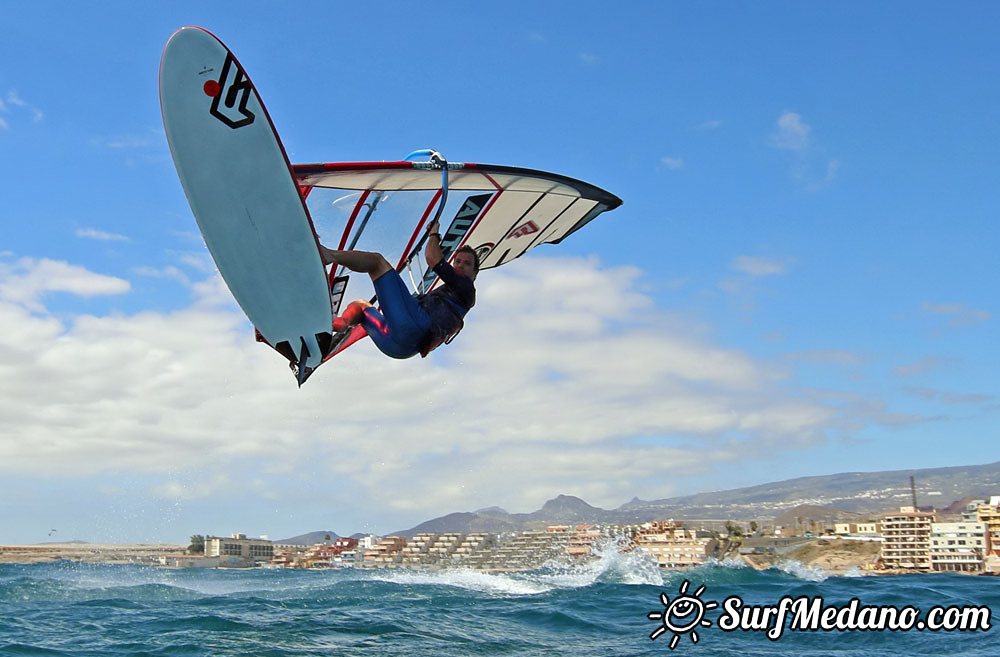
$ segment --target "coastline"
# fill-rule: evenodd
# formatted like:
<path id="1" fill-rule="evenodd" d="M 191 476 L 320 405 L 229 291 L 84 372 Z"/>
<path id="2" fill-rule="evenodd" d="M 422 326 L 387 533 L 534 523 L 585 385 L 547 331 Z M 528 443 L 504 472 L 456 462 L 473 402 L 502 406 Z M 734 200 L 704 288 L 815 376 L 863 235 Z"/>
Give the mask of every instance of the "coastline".
<path id="1" fill-rule="evenodd" d="M 71 543 L 67 544 L 44 544 L 0 545 L 0 564 L 36 564 L 62 561 L 96 564 L 136 564 L 161 567 L 161 557 L 186 555 L 187 546 L 180 544 L 110 544 Z M 786 555 L 758 554 L 731 554 L 727 557 L 756 570 L 780 568 L 788 564 L 798 564 L 807 569 L 816 570 L 827 576 L 866 575 L 931 574 L 906 570 L 875 569 L 874 564 L 878 557 L 878 544 L 870 543 L 851 545 L 818 539 Z M 516 568 L 506 569 L 516 572 Z"/>
<path id="2" fill-rule="evenodd" d="M 874 570 L 874 564 L 878 560 L 881 544 L 876 542 L 862 542 L 835 540 L 818 538 L 784 555 L 763 554 L 739 555 L 740 560 L 758 570 L 765 570 L 772 567 L 779 567 L 786 562 L 797 562 L 808 568 L 817 568 L 829 575 L 838 576 L 857 573 L 874 574 L 898 574 L 884 570 Z"/>
<path id="3" fill-rule="evenodd" d="M 174 544 L 115 544 L 67 543 L 65 544 L 40 544 L 0 545 L 0 563 L 17 563 L 22 564 L 49 563 L 63 560 L 84 563 L 128 564 L 133 563 L 158 565 L 160 557 L 185 553 L 188 545 Z"/>

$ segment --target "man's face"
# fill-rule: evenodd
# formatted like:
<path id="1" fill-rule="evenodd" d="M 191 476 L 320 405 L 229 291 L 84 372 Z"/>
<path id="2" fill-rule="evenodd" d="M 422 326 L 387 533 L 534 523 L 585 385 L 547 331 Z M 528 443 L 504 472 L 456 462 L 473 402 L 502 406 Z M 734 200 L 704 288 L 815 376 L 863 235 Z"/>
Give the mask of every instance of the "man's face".
<path id="1" fill-rule="evenodd" d="M 455 256 L 452 265 L 456 272 L 462 275 L 474 280 L 476 275 L 474 259 L 471 253 L 461 252 Z"/>

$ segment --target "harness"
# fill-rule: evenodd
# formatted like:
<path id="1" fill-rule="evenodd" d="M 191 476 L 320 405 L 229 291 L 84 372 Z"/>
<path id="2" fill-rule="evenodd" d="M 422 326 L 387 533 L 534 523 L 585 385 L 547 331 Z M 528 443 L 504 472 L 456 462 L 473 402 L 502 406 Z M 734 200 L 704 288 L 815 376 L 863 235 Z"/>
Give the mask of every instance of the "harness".
<path id="1" fill-rule="evenodd" d="M 452 341 L 464 327 L 464 320 L 459 320 L 459 325 L 449 334 L 443 337 L 431 340 L 430 339 L 426 340 L 421 344 L 419 352 L 422 358 L 426 358 L 430 352 L 443 344 L 450 344 Z"/>
<path id="2" fill-rule="evenodd" d="M 461 331 L 464 327 L 464 315 L 469 311 L 441 294 L 439 298 L 447 303 L 456 313 L 458 320 L 458 324 L 456 328 L 443 337 L 433 338 L 433 333 L 429 333 L 419 347 L 419 352 L 422 358 L 426 358 L 430 352 L 443 344 L 450 344 Z"/>

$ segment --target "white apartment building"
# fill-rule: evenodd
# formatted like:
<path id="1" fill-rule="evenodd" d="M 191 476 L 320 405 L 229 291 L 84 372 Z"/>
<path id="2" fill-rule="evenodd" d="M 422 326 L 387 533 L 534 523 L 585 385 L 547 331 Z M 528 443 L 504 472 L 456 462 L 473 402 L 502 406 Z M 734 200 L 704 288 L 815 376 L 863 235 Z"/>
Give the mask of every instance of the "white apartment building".
<path id="1" fill-rule="evenodd" d="M 986 549 L 994 556 L 1000 557 L 1000 496 L 992 496 L 988 503 L 979 505 L 977 509 L 977 519 L 985 525 L 986 539 L 987 545 Z"/>
<path id="2" fill-rule="evenodd" d="M 934 512 L 921 511 L 913 506 L 901 507 L 899 511 L 883 514 L 881 531 L 883 538 L 881 562 L 885 568 L 931 571 L 930 546 L 931 524 L 936 520 Z"/>
<path id="3" fill-rule="evenodd" d="M 247 562 L 262 561 L 267 561 L 274 557 L 274 549 L 272 541 L 264 539 L 248 539 L 245 534 L 234 533 L 231 537 L 227 538 L 209 536 L 205 537 L 205 557 L 235 557 Z"/>
<path id="4" fill-rule="evenodd" d="M 644 523 L 634 537 L 635 545 L 655 558 L 659 567 L 671 569 L 687 568 L 703 564 L 716 549 L 717 542 L 702 532 L 684 528 L 678 524 L 669 522 Z"/>
<path id="5" fill-rule="evenodd" d="M 962 522 L 932 523 L 930 539 L 930 557 L 933 570 L 939 572 L 982 572 L 986 547 L 986 535 L 984 522 Z"/>
<path id="6" fill-rule="evenodd" d="M 359 539 L 357 548 L 361 550 L 367 550 L 374 549 L 379 543 L 381 539 L 377 536 L 373 534 L 369 534 Z"/>

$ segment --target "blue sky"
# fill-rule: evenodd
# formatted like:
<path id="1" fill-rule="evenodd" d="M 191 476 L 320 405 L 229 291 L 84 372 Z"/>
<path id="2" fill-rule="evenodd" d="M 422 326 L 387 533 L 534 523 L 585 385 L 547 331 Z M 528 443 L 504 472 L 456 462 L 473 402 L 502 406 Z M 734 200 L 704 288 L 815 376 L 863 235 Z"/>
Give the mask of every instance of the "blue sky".
<path id="1" fill-rule="evenodd" d="M 557 494 L 574 494 L 600 506 L 835 472 L 969 464 L 995 460 L 1000 404 L 996 277 L 1000 62 L 995 37 L 1000 11 L 993 3 L 779 3 L 304 3 L 292 11 L 277 3 L 57 4 L 2 3 L 0 92 L 0 542 L 33 542 L 55 537 L 101 541 L 184 541 L 190 534 L 242 532 L 279 538 L 315 529 L 388 533 L 446 513 L 496 505 L 529 512 Z M 158 109 L 157 71 L 161 49 L 175 28 L 205 26 L 232 48 L 256 84 L 293 162 L 395 160 L 418 148 L 435 147 L 452 160 L 525 166 L 571 175 L 612 191 L 626 202 L 569 239 L 479 278 L 480 301 L 460 339 L 426 360 L 390 362 L 365 343 L 321 369 L 300 392 L 279 356 L 259 344 L 213 268 L 173 168 Z"/>

